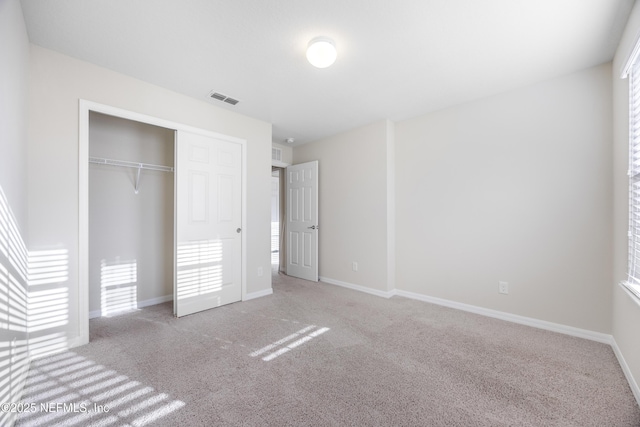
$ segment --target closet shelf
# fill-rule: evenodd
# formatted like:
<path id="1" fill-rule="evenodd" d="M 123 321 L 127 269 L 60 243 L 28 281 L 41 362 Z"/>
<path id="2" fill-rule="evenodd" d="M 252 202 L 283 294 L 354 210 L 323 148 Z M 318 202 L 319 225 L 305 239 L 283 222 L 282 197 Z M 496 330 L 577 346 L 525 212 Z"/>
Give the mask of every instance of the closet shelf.
<path id="1" fill-rule="evenodd" d="M 142 163 L 127 161 L 102 158 L 94 157 L 89 157 L 89 162 L 91 163 L 109 165 L 114 166 L 127 167 L 141 169 L 154 170 L 168 172 L 173 172 L 175 168 L 167 166 L 150 164 L 146 163 Z"/>
<path id="2" fill-rule="evenodd" d="M 127 161 L 93 157 L 89 157 L 89 163 L 100 164 L 114 166 L 134 168 L 137 169 L 136 179 L 134 190 L 137 195 L 139 191 L 140 175 L 142 169 L 149 170 L 153 170 L 167 172 L 173 172 L 174 168 L 169 166 L 157 165 Z"/>

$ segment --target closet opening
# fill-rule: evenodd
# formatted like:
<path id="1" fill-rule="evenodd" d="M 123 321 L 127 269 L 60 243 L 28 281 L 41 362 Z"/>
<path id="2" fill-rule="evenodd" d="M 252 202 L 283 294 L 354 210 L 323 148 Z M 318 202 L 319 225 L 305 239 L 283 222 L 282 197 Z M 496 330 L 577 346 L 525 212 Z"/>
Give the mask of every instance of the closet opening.
<path id="1" fill-rule="evenodd" d="M 88 274 L 89 318 L 111 316 L 148 306 L 173 301 L 174 267 L 174 174 L 175 130 L 91 111 L 89 115 L 89 140 L 88 149 L 89 159 Z"/>
<path id="2" fill-rule="evenodd" d="M 71 346 L 83 345 L 90 341 L 89 318 L 115 314 L 131 309 L 173 301 L 173 311 L 167 304 L 166 314 L 179 317 L 243 300 L 247 297 L 246 261 L 247 257 L 246 213 L 247 140 L 81 99 L 79 105 L 78 194 L 79 199 L 78 288 L 78 317 L 79 337 Z M 222 247 L 222 256 L 205 252 L 212 247 Z M 107 188 L 106 196 L 93 190 L 102 186 Z M 192 251 L 206 256 L 191 257 Z M 114 144 L 123 150 L 113 153 Z M 132 204 L 132 210 L 121 209 Z M 116 166 L 105 160 L 115 160 Z"/>

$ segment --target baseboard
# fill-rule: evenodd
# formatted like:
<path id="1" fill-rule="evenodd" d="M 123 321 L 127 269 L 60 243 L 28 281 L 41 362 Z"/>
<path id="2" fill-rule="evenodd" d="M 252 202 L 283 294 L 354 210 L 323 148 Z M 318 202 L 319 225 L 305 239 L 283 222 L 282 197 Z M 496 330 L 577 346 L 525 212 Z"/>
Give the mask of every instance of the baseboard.
<path id="1" fill-rule="evenodd" d="M 396 289 L 389 291 L 381 291 L 325 277 L 320 277 L 320 281 L 325 283 L 339 286 L 385 298 L 389 298 L 393 296 L 399 296 L 443 306 L 511 322 L 572 336 L 586 339 L 602 343 L 611 345 L 613 338 L 611 335 L 569 326 L 499 311 L 439 298 L 428 296 L 421 294 Z"/>
<path id="2" fill-rule="evenodd" d="M 67 350 L 76 347 L 78 347 L 85 344 L 83 342 L 82 343 L 80 337 L 74 337 L 76 338 L 68 339 L 67 344 Z"/>
<path id="3" fill-rule="evenodd" d="M 395 294 L 399 296 L 431 303 L 498 319 L 520 324 L 550 331 L 590 340 L 606 344 L 611 344 L 612 340 L 611 335 L 578 328 L 546 321 L 485 308 L 457 302 L 453 301 L 400 290 L 396 290 Z"/>
<path id="4" fill-rule="evenodd" d="M 167 295 L 163 296 L 142 301 L 138 301 L 137 305 L 139 309 L 142 308 L 163 303 L 173 300 L 173 295 Z M 246 294 L 243 300 L 245 301 L 265 296 L 271 295 L 273 292 L 272 288 L 270 288 L 265 290 Z M 89 319 L 97 318 L 102 316 L 101 310 L 89 311 Z"/>
<path id="5" fill-rule="evenodd" d="M 274 294 L 273 293 L 273 288 L 269 288 L 264 290 L 245 294 L 245 296 L 242 301 L 246 301 L 270 295 Z"/>
<path id="6" fill-rule="evenodd" d="M 24 369 L 19 374 L 15 384 L 12 385 L 12 387 L 15 391 L 9 402 L 21 402 L 25 390 L 31 363 L 31 358 L 27 355 Z M 12 422 L 14 423 L 17 418 L 17 411 L 13 417 L 13 421 L 10 420 L 9 425 L 13 425 Z"/>
<path id="7" fill-rule="evenodd" d="M 321 282 L 338 286 L 362 292 L 385 298 L 390 298 L 396 294 L 395 290 L 393 291 L 383 291 L 345 282 L 325 277 L 319 277 Z"/>
<path id="8" fill-rule="evenodd" d="M 21 402 L 25 390 L 31 362 L 31 358 L 27 352 L 23 352 L 24 362 L 21 358 L 17 363 L 13 360 L 15 356 L 11 355 L 9 367 L 5 370 L 6 376 L 3 392 L 8 392 L 1 403 L 17 403 Z M 0 413 L 0 422 L 8 426 L 13 426 L 17 420 L 18 412 L 14 410 L 11 411 L 7 410 Z M 16 373 L 14 370 L 17 364 L 19 367 Z M 3 415 L 7 417 L 2 419 Z"/>
<path id="9" fill-rule="evenodd" d="M 625 359 L 614 338 L 612 336 L 611 342 L 611 346 L 614 352 L 630 387 L 635 398 L 640 407 L 640 388 L 633 375 Z"/>
<path id="10" fill-rule="evenodd" d="M 173 295 L 167 295 L 137 302 L 137 308 L 142 308 L 159 304 L 174 300 L 173 299 Z M 102 316 L 102 310 L 89 311 L 89 319 L 97 318 Z"/>

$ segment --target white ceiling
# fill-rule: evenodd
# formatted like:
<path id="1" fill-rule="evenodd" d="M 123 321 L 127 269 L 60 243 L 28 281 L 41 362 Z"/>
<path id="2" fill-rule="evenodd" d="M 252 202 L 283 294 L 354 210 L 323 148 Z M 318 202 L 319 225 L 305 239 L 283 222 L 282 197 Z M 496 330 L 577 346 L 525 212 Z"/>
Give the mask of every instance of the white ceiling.
<path id="1" fill-rule="evenodd" d="M 611 61 L 634 0 L 190 0 L 21 0 L 30 42 L 273 124 L 273 140 L 279 143 L 292 136 L 296 145 L 325 137 L 385 118 L 397 121 Z M 330 69 L 316 69 L 305 60 L 307 41 L 317 36 L 329 36 L 337 43 L 338 59 Z M 207 98 L 211 89 L 242 101 L 234 106 Z"/>

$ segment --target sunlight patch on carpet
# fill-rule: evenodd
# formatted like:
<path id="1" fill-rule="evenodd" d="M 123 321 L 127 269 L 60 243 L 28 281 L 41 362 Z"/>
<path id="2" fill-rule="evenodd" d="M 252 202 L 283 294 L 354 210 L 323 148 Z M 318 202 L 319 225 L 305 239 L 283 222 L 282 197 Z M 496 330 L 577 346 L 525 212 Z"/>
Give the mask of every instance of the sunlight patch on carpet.
<path id="1" fill-rule="evenodd" d="M 266 361 L 272 360 L 287 352 L 305 343 L 330 330 L 330 328 L 325 327 L 316 329 L 316 330 L 306 335 L 303 335 L 316 328 L 316 325 L 310 325 L 294 333 L 272 343 L 260 349 L 255 351 L 250 354 L 251 357 L 256 357 L 268 352 L 279 347 L 280 348 L 261 358 Z M 295 341 L 282 347 L 280 346 L 297 338 L 299 338 Z"/>
<path id="2" fill-rule="evenodd" d="M 149 387 L 72 352 L 69 352 L 34 362 L 27 383 L 27 395 L 36 392 L 23 402 L 28 411 L 23 411 L 19 420 L 19 426 L 36 427 L 57 425 L 74 426 L 97 425 L 104 426 L 123 423 L 138 427 L 147 425 L 183 407 L 185 403 L 179 400 L 173 400 L 165 393 L 160 393 Z"/>

